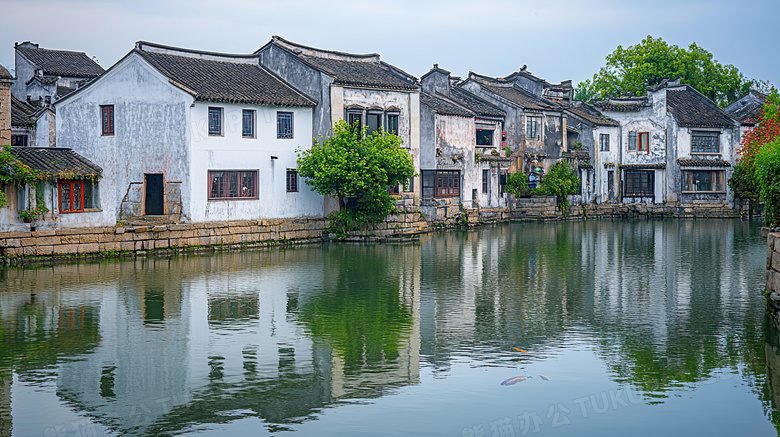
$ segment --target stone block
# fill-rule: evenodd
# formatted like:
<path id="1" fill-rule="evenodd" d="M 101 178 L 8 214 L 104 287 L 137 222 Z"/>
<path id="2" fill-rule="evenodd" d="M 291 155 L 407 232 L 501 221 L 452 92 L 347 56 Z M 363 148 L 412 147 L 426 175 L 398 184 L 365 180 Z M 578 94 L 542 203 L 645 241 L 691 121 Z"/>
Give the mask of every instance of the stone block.
<path id="1" fill-rule="evenodd" d="M 64 235 L 60 237 L 61 239 L 61 244 L 79 244 L 80 242 L 80 236 L 78 235 Z"/>
<path id="2" fill-rule="evenodd" d="M 94 242 L 96 243 L 90 243 L 80 244 L 77 246 L 77 250 L 79 254 L 95 253 L 100 252 L 98 243 Z"/>
<path id="3" fill-rule="evenodd" d="M 148 240 L 153 238 L 153 235 L 149 232 L 143 232 L 141 233 L 136 233 L 133 235 L 133 239 L 137 241 Z"/>
<path id="4" fill-rule="evenodd" d="M 49 237 L 44 237 L 38 238 L 37 244 L 40 245 L 59 245 L 61 242 L 61 237 L 57 236 L 47 236 Z"/>
<path id="5" fill-rule="evenodd" d="M 13 258 L 14 257 L 18 257 L 22 255 L 23 251 L 24 250 L 20 247 L 10 247 L 5 249 L 5 256 Z"/>
<path id="6" fill-rule="evenodd" d="M 160 240 L 154 240 L 154 247 L 155 249 L 160 248 L 167 248 L 170 246 L 169 241 L 170 240 L 164 239 Z"/>
<path id="7" fill-rule="evenodd" d="M 21 245 L 22 247 L 33 246 L 37 245 L 37 238 L 24 238 L 22 239 L 21 240 Z"/>
<path id="8" fill-rule="evenodd" d="M 121 250 L 121 246 L 119 242 L 107 242 L 102 245 L 101 246 L 101 251 L 114 252 Z"/>
<path id="9" fill-rule="evenodd" d="M 77 253 L 77 245 L 73 244 L 62 244 L 64 245 L 54 246 L 53 251 L 53 255 L 69 255 Z"/>
<path id="10" fill-rule="evenodd" d="M 195 237 L 197 236 L 197 232 L 198 231 L 190 229 L 192 230 L 186 230 L 182 231 L 181 239 L 182 238 L 190 238 Z"/>
<path id="11" fill-rule="evenodd" d="M 151 231 L 154 232 L 163 232 L 167 230 L 167 226 L 163 225 L 158 225 L 160 226 L 154 226 Z"/>
<path id="12" fill-rule="evenodd" d="M 123 241 L 119 242 L 119 247 L 121 251 L 133 251 L 135 248 L 135 242 L 133 241 Z"/>
<path id="13" fill-rule="evenodd" d="M 771 264 L 772 269 L 778 272 L 780 272 L 780 253 L 776 252 L 774 252 L 772 259 L 772 266 Z"/>
<path id="14" fill-rule="evenodd" d="M 21 239 L 17 238 L 9 238 L 5 240 L 6 242 L 6 246 L 9 247 L 13 248 L 17 247 L 21 247 Z"/>
<path id="15" fill-rule="evenodd" d="M 81 243 L 98 243 L 99 241 L 99 235 L 95 234 L 88 234 L 80 236 L 79 241 Z"/>
<path id="16" fill-rule="evenodd" d="M 31 233 L 32 238 L 33 237 L 47 237 L 56 235 L 56 231 L 54 230 L 47 230 L 43 231 L 36 231 Z"/>
<path id="17" fill-rule="evenodd" d="M 250 227 L 248 226 L 236 226 L 234 227 L 230 227 L 229 230 L 230 234 L 242 234 L 249 233 L 250 231 Z"/>
<path id="18" fill-rule="evenodd" d="M 38 256 L 49 256 L 53 254 L 53 250 L 54 246 L 49 245 L 46 245 L 42 246 L 37 246 L 36 249 L 35 254 Z"/>
<path id="19" fill-rule="evenodd" d="M 114 233 L 117 234 L 124 234 L 126 232 L 126 228 L 122 227 L 119 227 L 115 229 Z"/>
<path id="20" fill-rule="evenodd" d="M 36 254 L 36 250 L 37 246 L 27 246 L 22 248 L 23 250 L 23 256 L 27 257 L 28 256 L 35 256 Z"/>

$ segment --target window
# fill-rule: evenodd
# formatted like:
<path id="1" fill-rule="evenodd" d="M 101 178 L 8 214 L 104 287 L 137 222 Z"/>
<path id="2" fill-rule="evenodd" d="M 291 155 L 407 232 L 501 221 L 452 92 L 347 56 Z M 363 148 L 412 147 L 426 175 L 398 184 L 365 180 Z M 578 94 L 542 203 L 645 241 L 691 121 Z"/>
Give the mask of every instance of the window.
<path id="1" fill-rule="evenodd" d="M 12 135 L 11 144 L 11 146 L 16 147 L 27 147 L 29 144 L 28 139 L 28 135 Z"/>
<path id="2" fill-rule="evenodd" d="M 637 132 L 629 132 L 629 138 L 628 151 L 649 152 L 649 132 Z"/>
<path id="3" fill-rule="evenodd" d="M 435 193 L 436 197 L 459 197 L 460 193 L 460 184 L 459 171 L 437 171 L 436 174 Z"/>
<path id="4" fill-rule="evenodd" d="M 683 181 L 682 191 L 694 193 L 696 192 L 725 193 L 725 171 L 719 170 L 700 170 L 696 171 L 682 171 L 682 183 Z"/>
<path id="5" fill-rule="evenodd" d="M 58 195 L 59 203 L 59 212 L 64 213 L 79 212 L 84 210 L 84 181 L 76 180 L 71 181 L 59 181 L 58 185 L 59 191 Z"/>
<path id="6" fill-rule="evenodd" d="M 101 136 L 113 136 L 115 131 L 114 126 L 114 105 L 104 105 L 100 106 L 101 112 Z"/>
<path id="7" fill-rule="evenodd" d="M 490 170 L 486 169 L 485 168 L 482 172 L 482 193 L 488 193 L 488 187 L 490 175 Z"/>
<path id="8" fill-rule="evenodd" d="M 528 139 L 540 139 L 540 127 L 541 121 L 540 117 L 532 117 L 528 116 L 527 118 L 526 135 Z"/>
<path id="9" fill-rule="evenodd" d="M 209 171 L 209 200 L 222 199 L 257 199 L 257 170 L 254 171 Z"/>
<path id="10" fill-rule="evenodd" d="M 381 113 L 367 113 L 367 124 L 368 128 L 367 131 L 367 135 L 369 135 L 376 131 L 380 129 L 381 125 Z"/>
<path id="11" fill-rule="evenodd" d="M 299 192 L 298 185 L 298 174 L 297 169 L 286 169 L 286 192 Z"/>
<path id="12" fill-rule="evenodd" d="M 654 194 L 654 171 L 630 171 L 626 170 L 624 174 L 624 197 L 652 197 Z"/>
<path id="13" fill-rule="evenodd" d="M 476 131 L 476 146 L 493 146 L 493 142 L 494 130 L 485 129 L 481 129 L 477 128 Z"/>
<path id="14" fill-rule="evenodd" d="M 691 139 L 691 153 L 715 154 L 720 153 L 719 144 L 719 132 L 693 131 Z"/>
<path id="15" fill-rule="evenodd" d="M 398 135 L 398 126 L 399 114 L 395 113 L 387 114 L 387 126 L 385 130 L 386 132 L 391 133 Z"/>
<path id="16" fill-rule="evenodd" d="M 277 112 L 277 138 L 282 139 L 293 139 L 293 112 Z"/>
<path id="17" fill-rule="evenodd" d="M 242 137 L 247 138 L 255 138 L 255 110 L 250 110 L 244 109 L 242 112 Z"/>
<path id="18" fill-rule="evenodd" d="M 216 107 L 208 107 L 208 117 L 209 121 L 208 128 L 208 136 L 223 136 L 223 109 Z"/>
<path id="19" fill-rule="evenodd" d="M 85 180 L 83 184 L 84 200 L 84 209 L 100 209 L 99 194 L 98 183 Z"/>
<path id="20" fill-rule="evenodd" d="M 362 112 L 352 111 L 348 113 L 348 122 L 349 126 L 359 131 L 363 130 L 362 129 Z"/>
<path id="21" fill-rule="evenodd" d="M 610 140 L 609 134 L 600 134 L 599 137 L 599 150 L 602 151 L 609 151 L 610 149 L 609 138 Z"/>

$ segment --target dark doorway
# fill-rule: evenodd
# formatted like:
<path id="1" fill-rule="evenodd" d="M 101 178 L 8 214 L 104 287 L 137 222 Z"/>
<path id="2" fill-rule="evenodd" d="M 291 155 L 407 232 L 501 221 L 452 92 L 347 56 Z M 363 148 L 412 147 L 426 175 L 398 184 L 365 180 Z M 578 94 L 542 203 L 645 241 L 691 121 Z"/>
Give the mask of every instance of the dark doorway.
<path id="1" fill-rule="evenodd" d="M 164 215 L 163 206 L 163 174 L 145 174 L 145 215 Z"/>

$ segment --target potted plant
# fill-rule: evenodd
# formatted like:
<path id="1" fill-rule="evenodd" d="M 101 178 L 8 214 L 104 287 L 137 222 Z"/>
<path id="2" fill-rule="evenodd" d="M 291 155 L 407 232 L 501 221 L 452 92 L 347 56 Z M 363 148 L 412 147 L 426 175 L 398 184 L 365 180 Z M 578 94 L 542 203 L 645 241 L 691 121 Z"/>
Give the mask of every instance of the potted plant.
<path id="1" fill-rule="evenodd" d="M 35 220 L 42 216 L 46 211 L 40 208 L 34 208 L 25 210 L 19 212 L 19 216 L 23 221 L 25 223 L 30 223 Z"/>

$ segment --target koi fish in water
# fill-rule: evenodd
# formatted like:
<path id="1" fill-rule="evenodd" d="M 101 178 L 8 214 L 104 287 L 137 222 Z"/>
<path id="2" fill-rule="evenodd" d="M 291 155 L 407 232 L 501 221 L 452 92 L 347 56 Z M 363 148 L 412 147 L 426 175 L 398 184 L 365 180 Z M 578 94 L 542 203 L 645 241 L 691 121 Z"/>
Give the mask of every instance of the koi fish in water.
<path id="1" fill-rule="evenodd" d="M 550 381 L 550 378 L 544 375 L 539 375 L 540 378 L 545 381 Z"/>
<path id="2" fill-rule="evenodd" d="M 510 378 L 500 383 L 502 384 L 499 385 L 506 386 L 507 386 L 515 384 L 526 380 L 533 377 L 527 376 L 515 376 L 517 377 Z"/>
<path id="3" fill-rule="evenodd" d="M 525 353 L 529 353 L 529 351 L 517 348 L 512 348 L 515 350 L 519 352 Z"/>

